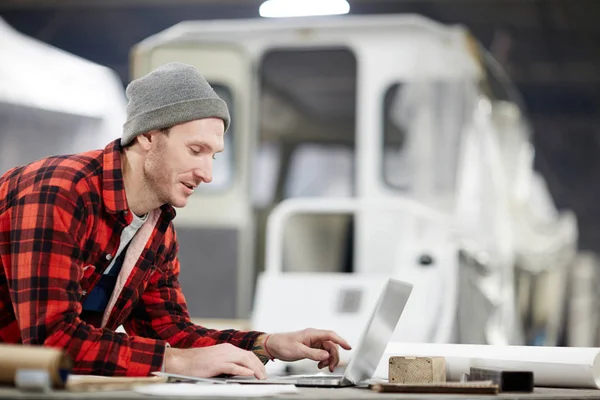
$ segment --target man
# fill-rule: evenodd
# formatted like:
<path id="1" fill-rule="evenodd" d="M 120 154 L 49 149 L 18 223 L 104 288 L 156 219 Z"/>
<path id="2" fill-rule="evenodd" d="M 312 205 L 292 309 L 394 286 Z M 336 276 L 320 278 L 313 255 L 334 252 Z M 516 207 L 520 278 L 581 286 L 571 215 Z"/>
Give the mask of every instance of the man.
<path id="1" fill-rule="evenodd" d="M 268 335 L 262 332 L 216 331 L 192 324 L 179 283 L 178 243 L 172 221 L 175 216 L 174 207 L 184 207 L 197 185 L 212 182 L 212 157 L 223 150 L 223 137 L 230 123 L 227 106 L 192 66 L 172 62 L 131 83 L 126 90 L 128 99 L 127 118 L 121 138 L 109 144 L 105 149 L 66 156 L 49 157 L 9 171 L 0 178 L 0 342 L 50 346 L 64 349 L 74 359 L 74 373 L 122 376 L 144 376 L 158 370 L 202 377 L 224 374 L 255 376 L 260 379 L 266 378 L 264 365 L 270 358 L 291 361 L 308 358 L 331 370 L 339 363 L 339 345 L 350 350 L 349 344 L 333 332 L 311 329 L 297 332 Z M 114 332 L 122 324 L 128 335 Z"/>

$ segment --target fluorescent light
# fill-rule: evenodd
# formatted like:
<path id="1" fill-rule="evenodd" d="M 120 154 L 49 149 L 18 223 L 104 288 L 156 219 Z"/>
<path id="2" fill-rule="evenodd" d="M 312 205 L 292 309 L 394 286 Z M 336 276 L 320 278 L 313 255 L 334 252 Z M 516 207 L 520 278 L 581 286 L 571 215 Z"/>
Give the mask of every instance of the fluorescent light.
<path id="1" fill-rule="evenodd" d="M 345 0 L 267 0 L 260 6 L 259 11 L 261 17 L 296 17 L 303 16 L 328 15 L 347 14 L 350 9 L 349 3 Z"/>

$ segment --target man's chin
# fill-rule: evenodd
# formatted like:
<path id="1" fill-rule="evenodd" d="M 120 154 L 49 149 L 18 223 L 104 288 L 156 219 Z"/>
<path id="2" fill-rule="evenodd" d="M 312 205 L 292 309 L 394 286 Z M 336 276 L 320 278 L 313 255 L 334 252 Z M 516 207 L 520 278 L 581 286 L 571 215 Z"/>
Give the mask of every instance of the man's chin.
<path id="1" fill-rule="evenodd" d="M 184 199 L 180 199 L 174 200 L 168 203 L 173 207 L 176 208 L 184 208 L 188 203 L 188 199 L 186 198 Z"/>

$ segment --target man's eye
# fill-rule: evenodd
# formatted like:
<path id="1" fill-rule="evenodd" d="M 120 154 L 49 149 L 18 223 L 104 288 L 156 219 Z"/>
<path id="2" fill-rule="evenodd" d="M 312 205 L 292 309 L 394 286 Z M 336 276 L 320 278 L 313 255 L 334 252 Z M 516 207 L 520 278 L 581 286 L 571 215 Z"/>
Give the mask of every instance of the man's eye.
<path id="1" fill-rule="evenodd" d="M 191 153 L 194 155 L 199 155 L 201 152 L 197 150 L 193 149 L 190 149 Z"/>

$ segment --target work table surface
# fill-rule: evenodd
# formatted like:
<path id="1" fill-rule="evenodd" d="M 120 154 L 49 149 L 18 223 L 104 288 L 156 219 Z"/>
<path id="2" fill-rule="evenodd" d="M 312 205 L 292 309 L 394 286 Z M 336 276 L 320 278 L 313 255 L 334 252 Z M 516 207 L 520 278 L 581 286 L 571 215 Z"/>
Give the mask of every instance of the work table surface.
<path id="1" fill-rule="evenodd" d="M 337 388 L 331 389 L 309 388 L 300 388 L 299 393 L 274 396 L 267 399 L 307 399 L 311 400 L 324 399 L 356 400 L 365 399 L 430 399 L 439 400 L 468 398 L 473 399 L 524 399 L 600 399 L 600 390 L 580 389 L 536 388 L 533 393 L 501 393 L 497 395 L 432 394 L 414 394 L 380 393 L 374 392 L 364 388 Z M 194 397 L 183 397 L 177 396 L 167 397 L 142 395 L 132 391 L 81 392 L 56 391 L 48 393 L 33 393 L 23 392 L 13 388 L 0 387 L 0 399 L 137 399 L 190 399 Z M 220 400 L 227 399 L 224 397 L 214 397 Z M 197 397 L 203 399 L 210 399 L 210 397 Z"/>

